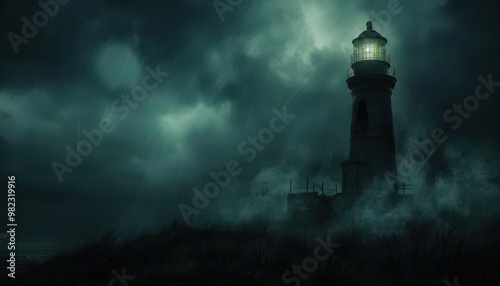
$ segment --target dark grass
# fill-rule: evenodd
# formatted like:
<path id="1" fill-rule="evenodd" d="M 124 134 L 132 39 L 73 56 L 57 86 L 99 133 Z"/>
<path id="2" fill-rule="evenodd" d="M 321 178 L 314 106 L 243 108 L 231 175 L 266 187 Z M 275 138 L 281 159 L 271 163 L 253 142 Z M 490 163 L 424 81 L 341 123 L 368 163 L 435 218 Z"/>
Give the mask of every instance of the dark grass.
<path id="1" fill-rule="evenodd" d="M 382 233 L 374 232 L 369 223 L 354 223 L 346 218 L 330 223 L 336 227 L 311 228 L 307 229 L 285 223 L 271 227 L 261 222 L 249 222 L 234 226 L 218 225 L 196 229 L 177 222 L 156 233 L 146 230 L 135 238 L 120 240 L 113 230 L 98 237 L 91 237 L 83 244 L 72 250 L 59 253 L 42 264 L 33 265 L 17 274 L 16 285 L 123 285 L 120 281 L 110 284 L 113 269 L 120 273 L 123 267 L 127 274 L 136 276 L 133 280 L 128 281 L 128 285 L 288 285 L 282 282 L 282 274 L 294 264 L 301 265 L 305 257 L 313 255 L 314 248 L 318 245 L 317 236 L 326 239 L 329 234 L 340 245 L 326 261 L 319 263 L 318 267 L 301 285 L 448 285 L 443 282 L 446 278 L 454 286 L 454 278 L 458 277 L 459 285 L 475 286 L 484 285 L 500 285 L 500 232 L 498 219 L 490 218 L 473 220 L 448 212 L 442 212 L 440 224 L 434 219 L 412 218 L 398 232 Z M 335 229 L 332 233 L 326 229 Z"/>

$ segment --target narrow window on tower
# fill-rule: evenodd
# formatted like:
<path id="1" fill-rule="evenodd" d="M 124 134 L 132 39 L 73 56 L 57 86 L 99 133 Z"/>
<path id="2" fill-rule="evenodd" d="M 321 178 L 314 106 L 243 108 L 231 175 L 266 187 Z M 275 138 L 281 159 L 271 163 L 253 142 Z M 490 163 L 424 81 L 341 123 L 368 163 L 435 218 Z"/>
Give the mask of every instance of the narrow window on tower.
<path id="1" fill-rule="evenodd" d="M 368 116 L 367 112 L 366 101 L 362 100 L 357 103 L 357 107 L 356 122 L 364 121 L 368 121 Z"/>

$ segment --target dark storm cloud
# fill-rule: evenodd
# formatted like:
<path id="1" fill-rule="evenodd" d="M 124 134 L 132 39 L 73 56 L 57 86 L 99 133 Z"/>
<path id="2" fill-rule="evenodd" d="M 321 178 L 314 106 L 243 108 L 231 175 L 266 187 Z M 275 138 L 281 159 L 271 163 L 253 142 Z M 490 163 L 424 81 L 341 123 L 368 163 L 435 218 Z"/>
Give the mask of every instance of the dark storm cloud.
<path id="1" fill-rule="evenodd" d="M 22 204 L 18 211 L 32 237 L 51 231 L 55 237 L 80 240 L 84 232 L 101 232 L 115 226 L 125 232 L 163 225 L 180 216 L 178 203 L 192 204 L 193 188 L 201 188 L 213 179 L 208 174 L 223 169 L 229 160 L 239 161 L 244 169 L 200 215 L 198 220 L 211 219 L 235 221 L 259 214 L 276 216 L 283 208 L 290 177 L 296 185 L 305 185 L 305 175 L 319 183 L 322 179 L 329 186 L 340 183 L 340 162 L 348 157 L 351 98 L 345 82 L 352 39 L 363 31 L 370 10 L 382 16 L 390 1 L 244 1 L 220 21 L 211 1 L 107 1 L 85 2 L 72 0 L 27 44 L 21 45 L 16 55 L 5 36 L 0 51 L 0 149 L 2 173 L 17 174 Z M 388 38 L 399 81 L 394 92 L 393 103 L 398 154 L 404 154 L 416 131 L 448 126 L 442 119 L 443 112 L 474 92 L 478 76 L 491 74 L 500 81 L 498 49 L 493 1 L 430 1 L 400 1 L 401 11 L 382 22 L 375 21 L 375 28 Z M 448 180 L 434 175 L 452 169 L 460 148 L 470 148 L 478 156 L 498 159 L 498 120 L 491 120 L 500 101 L 493 95 L 458 131 L 449 134 L 451 139 L 439 149 L 415 179 L 415 185 Z M 80 131 L 97 128 L 102 118 L 113 118 L 116 127 L 73 172 L 64 174 L 64 181 L 60 184 L 51 166 L 52 161 L 64 162 L 67 144 L 74 148 L 84 138 Z M 158 65 L 170 75 L 122 121 L 112 112 L 111 103 L 137 85 L 146 73 L 144 68 Z M 246 163 L 248 156 L 237 153 L 238 145 L 269 125 L 275 107 L 279 109 L 298 91 L 286 109 L 296 116 L 252 162 Z M 20 33 L 23 15 L 29 18 L 41 8 L 35 3 L 20 5 L 11 1 L 4 4 L 1 33 Z M 63 231 L 74 224 L 83 224 L 79 234 Z M 454 141 L 466 141 L 469 147 L 455 147 Z M 498 171 L 499 161 L 488 162 Z M 494 175 L 483 176 L 484 184 Z"/>

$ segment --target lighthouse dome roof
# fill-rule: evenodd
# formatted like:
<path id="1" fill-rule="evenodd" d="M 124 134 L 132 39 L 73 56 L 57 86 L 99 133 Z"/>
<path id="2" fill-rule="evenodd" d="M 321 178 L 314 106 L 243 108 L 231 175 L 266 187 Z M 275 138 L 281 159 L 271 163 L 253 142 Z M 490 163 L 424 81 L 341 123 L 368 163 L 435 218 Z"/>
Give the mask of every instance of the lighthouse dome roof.
<path id="1" fill-rule="evenodd" d="M 352 41 L 353 45 L 358 46 L 359 43 L 365 39 L 371 39 L 379 42 L 384 45 L 387 43 L 387 39 L 381 35 L 381 34 L 374 30 L 373 29 L 373 23 L 369 20 L 366 24 L 366 30 L 362 32 L 359 36 Z"/>

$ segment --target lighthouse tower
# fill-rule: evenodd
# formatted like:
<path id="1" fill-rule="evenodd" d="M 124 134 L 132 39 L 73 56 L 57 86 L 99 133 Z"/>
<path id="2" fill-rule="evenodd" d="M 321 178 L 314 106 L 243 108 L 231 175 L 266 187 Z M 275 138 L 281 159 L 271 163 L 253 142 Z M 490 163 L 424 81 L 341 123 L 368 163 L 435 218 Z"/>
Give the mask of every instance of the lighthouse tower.
<path id="1" fill-rule="evenodd" d="M 387 172 L 396 175 L 395 147 L 391 101 L 392 91 L 396 83 L 395 71 L 391 64 L 390 55 L 386 50 L 387 39 L 373 29 L 373 24 L 369 21 L 366 25 L 366 30 L 353 40 L 354 51 L 351 57 L 351 66 L 348 70 L 347 84 L 351 92 L 352 100 L 352 111 L 349 159 L 341 163 L 342 167 L 342 193 L 357 193 L 371 191 L 370 185 L 378 179 L 383 179 L 383 188 L 395 192 L 396 185 L 387 185 L 384 176 Z"/>

